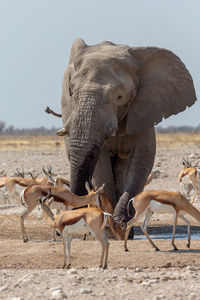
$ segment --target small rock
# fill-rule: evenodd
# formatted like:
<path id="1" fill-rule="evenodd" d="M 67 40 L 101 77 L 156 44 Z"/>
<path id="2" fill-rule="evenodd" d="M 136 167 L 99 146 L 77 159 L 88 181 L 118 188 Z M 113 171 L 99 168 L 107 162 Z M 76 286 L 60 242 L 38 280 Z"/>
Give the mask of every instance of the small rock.
<path id="1" fill-rule="evenodd" d="M 194 266 L 188 266 L 187 265 L 186 270 L 192 271 L 196 271 L 198 269 Z"/>
<path id="2" fill-rule="evenodd" d="M 70 274 L 77 274 L 77 272 L 78 274 L 77 269 L 71 268 L 73 269 L 69 269 L 68 272 Z"/>
<path id="3" fill-rule="evenodd" d="M 70 284 L 73 286 L 78 286 L 79 284 L 79 282 L 74 282 Z"/>
<path id="4" fill-rule="evenodd" d="M 145 281 L 141 283 L 141 286 L 146 287 L 150 287 L 152 285 L 148 282 Z"/>
<path id="5" fill-rule="evenodd" d="M 1 286 L 0 288 L 0 292 L 4 291 L 8 289 L 8 286 Z"/>
<path id="6" fill-rule="evenodd" d="M 165 298 L 165 296 L 163 295 L 158 295 L 153 299 L 156 300 L 160 300 Z"/>
<path id="7" fill-rule="evenodd" d="M 138 266 L 135 270 L 135 272 L 143 272 L 143 269 L 142 268 L 138 268 Z"/>
<path id="8" fill-rule="evenodd" d="M 95 283 L 93 282 L 87 282 L 87 286 L 95 286 Z"/>
<path id="9" fill-rule="evenodd" d="M 192 292 L 189 296 L 189 299 L 192 300 L 196 298 L 197 297 L 196 293 Z"/>
<path id="10" fill-rule="evenodd" d="M 67 298 L 67 297 L 64 293 L 62 287 L 59 286 L 57 287 L 50 288 L 51 296 L 52 299 L 58 299 Z"/>
<path id="11" fill-rule="evenodd" d="M 159 279 L 153 279 L 149 280 L 149 282 L 150 284 L 159 283 Z"/>
<path id="12" fill-rule="evenodd" d="M 166 268 L 171 268 L 172 266 L 171 262 L 166 263 L 163 267 Z"/>
<path id="13" fill-rule="evenodd" d="M 91 289 L 83 288 L 80 290 L 81 295 L 82 294 L 88 294 L 92 293 L 92 290 Z"/>

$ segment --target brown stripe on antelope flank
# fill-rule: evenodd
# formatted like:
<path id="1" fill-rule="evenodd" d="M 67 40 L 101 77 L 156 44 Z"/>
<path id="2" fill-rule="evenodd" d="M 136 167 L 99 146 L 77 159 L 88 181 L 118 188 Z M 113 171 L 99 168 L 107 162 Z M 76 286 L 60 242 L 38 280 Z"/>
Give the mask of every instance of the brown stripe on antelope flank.
<path id="1" fill-rule="evenodd" d="M 57 196 L 51 195 L 54 199 L 55 202 L 59 202 L 64 204 L 64 202 L 66 201 L 61 198 Z"/>
<path id="2" fill-rule="evenodd" d="M 175 209 L 176 203 L 173 203 L 167 200 L 159 199 L 155 199 L 157 200 L 152 199 L 151 201 L 157 201 L 161 203 L 166 205 L 170 205 L 174 207 Z"/>
<path id="3" fill-rule="evenodd" d="M 72 218 L 71 218 L 63 222 L 63 225 L 65 226 L 68 225 L 66 226 L 71 225 L 72 225 L 78 222 L 83 216 L 83 215 L 79 216 L 76 217 Z"/>

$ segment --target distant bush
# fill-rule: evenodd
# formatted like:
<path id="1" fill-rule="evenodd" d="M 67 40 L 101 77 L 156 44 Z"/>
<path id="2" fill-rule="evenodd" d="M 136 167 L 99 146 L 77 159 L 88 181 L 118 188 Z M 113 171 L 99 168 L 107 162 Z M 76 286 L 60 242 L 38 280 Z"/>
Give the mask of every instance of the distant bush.
<path id="1" fill-rule="evenodd" d="M 199 134 L 200 132 L 200 123 L 199 125 L 195 127 L 186 125 L 184 126 L 173 126 L 163 127 L 159 125 L 160 126 L 156 126 L 156 132 L 159 133 L 179 133 L 177 132 L 184 133 L 191 133 L 195 134 L 195 133 Z"/>
<path id="2" fill-rule="evenodd" d="M 6 124 L 4 123 L 6 122 L 0 121 L 0 134 L 2 132 Z"/>
<path id="3" fill-rule="evenodd" d="M 56 135 L 56 131 L 59 129 L 54 127 L 48 129 L 43 126 L 36 128 L 26 129 L 28 128 L 18 129 L 11 125 L 12 126 L 5 127 L 5 123 L 1 121 L 0 122 L 0 135 L 3 136 L 25 136 L 30 135 L 35 136 L 40 135 L 45 136 L 52 135 Z"/>
<path id="4" fill-rule="evenodd" d="M 7 127 L 6 126 L 5 122 L 1 121 L 0 122 L 0 135 L 5 136 L 21 136 L 34 135 L 32 136 L 39 135 L 45 136 L 52 135 L 56 135 L 58 128 L 53 127 L 49 129 L 43 126 L 36 128 L 26 129 L 28 128 L 18 129 L 11 125 Z M 186 125 L 184 126 L 174 126 L 162 127 L 161 125 L 157 126 L 155 126 L 155 129 L 157 133 L 179 133 L 177 132 L 184 133 L 191 133 L 195 134 L 195 133 L 199 134 L 200 132 L 200 123 L 199 125 L 195 127 Z"/>

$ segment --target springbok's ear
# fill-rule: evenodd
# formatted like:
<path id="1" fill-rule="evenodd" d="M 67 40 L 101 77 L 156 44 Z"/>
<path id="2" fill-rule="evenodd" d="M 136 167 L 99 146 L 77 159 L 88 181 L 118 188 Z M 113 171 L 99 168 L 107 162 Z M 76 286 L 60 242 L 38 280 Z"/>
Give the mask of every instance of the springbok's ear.
<path id="1" fill-rule="evenodd" d="M 47 174 L 47 173 L 44 166 L 42 167 L 42 171 L 46 176 Z"/>
<path id="2" fill-rule="evenodd" d="M 180 112 L 193 105 L 196 100 L 196 96 L 192 78 L 189 72 L 181 61 L 175 54 L 168 50 L 155 47 L 132 47 L 127 50 L 132 57 L 133 63 L 133 67 L 137 73 L 139 81 L 137 88 L 137 94 L 130 107 L 127 117 L 126 133 L 129 135 L 146 130 L 161 122 L 162 120 Z"/>
<path id="3" fill-rule="evenodd" d="M 91 190 L 90 187 L 89 183 L 87 182 L 85 182 L 85 187 L 88 193 L 89 194 Z"/>
<path id="4" fill-rule="evenodd" d="M 97 189 L 96 193 L 99 193 L 102 189 L 103 191 L 103 189 L 105 185 L 105 183 L 103 183 L 103 185 L 99 188 Z"/>

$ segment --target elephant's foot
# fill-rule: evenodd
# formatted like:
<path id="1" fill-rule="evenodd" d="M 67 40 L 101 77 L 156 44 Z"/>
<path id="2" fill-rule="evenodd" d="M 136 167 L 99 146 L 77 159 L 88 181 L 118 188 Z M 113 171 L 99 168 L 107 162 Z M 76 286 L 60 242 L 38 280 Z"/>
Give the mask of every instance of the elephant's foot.
<path id="1" fill-rule="evenodd" d="M 126 191 L 120 198 L 115 208 L 113 217 L 115 222 L 125 231 L 126 230 L 128 221 L 129 221 L 134 217 L 135 211 L 133 207 L 129 202 L 130 198 L 130 196 Z M 132 228 L 129 234 L 129 239 L 133 239 L 134 235 L 134 232 Z"/>
<path id="2" fill-rule="evenodd" d="M 121 215 L 120 218 L 118 217 L 115 218 L 115 216 L 113 216 L 115 223 L 119 226 L 121 230 L 126 231 L 127 226 L 127 222 Z"/>

